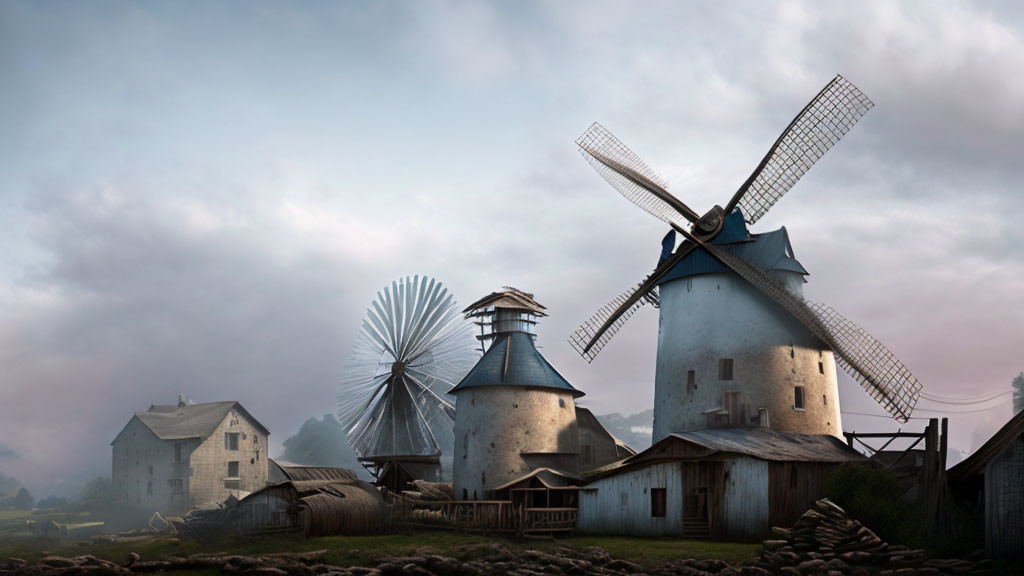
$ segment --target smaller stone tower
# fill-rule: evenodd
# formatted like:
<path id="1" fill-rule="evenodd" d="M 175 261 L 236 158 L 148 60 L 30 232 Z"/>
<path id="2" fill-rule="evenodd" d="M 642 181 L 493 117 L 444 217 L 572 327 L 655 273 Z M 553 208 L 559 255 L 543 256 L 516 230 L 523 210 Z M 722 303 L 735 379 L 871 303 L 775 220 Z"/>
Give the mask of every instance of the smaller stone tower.
<path id="1" fill-rule="evenodd" d="M 480 341 L 485 353 L 476 365 L 449 393 L 456 395 L 455 444 L 453 469 L 455 498 L 462 500 L 490 499 L 494 489 L 537 468 L 546 467 L 572 472 L 578 469 L 579 441 L 574 400 L 584 394 L 571 386 L 541 355 L 534 345 L 536 318 L 545 316 L 544 307 L 533 300 L 533 295 L 506 286 L 503 292 L 493 293 L 468 307 L 464 313 L 481 327 Z"/>

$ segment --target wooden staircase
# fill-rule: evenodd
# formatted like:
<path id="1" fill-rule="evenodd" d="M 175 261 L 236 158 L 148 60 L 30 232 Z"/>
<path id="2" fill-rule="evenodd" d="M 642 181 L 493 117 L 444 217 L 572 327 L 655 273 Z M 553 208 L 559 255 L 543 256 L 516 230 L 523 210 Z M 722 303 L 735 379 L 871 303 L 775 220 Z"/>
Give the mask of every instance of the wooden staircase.
<path id="1" fill-rule="evenodd" d="M 696 515 L 693 516 L 683 515 L 683 539 L 710 539 L 711 534 L 710 524 L 708 520 Z"/>

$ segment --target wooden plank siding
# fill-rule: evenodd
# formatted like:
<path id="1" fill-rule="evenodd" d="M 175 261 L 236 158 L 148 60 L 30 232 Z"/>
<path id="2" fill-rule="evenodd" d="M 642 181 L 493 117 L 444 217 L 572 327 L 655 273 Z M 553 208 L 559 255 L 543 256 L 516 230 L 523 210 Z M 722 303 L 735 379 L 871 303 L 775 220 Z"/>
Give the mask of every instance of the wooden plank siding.
<path id="1" fill-rule="evenodd" d="M 1020 435 L 1007 446 L 996 458 L 992 459 L 984 473 L 985 491 L 986 554 L 991 557 L 1010 559 L 1024 559 L 1024 478 L 1024 435 Z"/>
<path id="2" fill-rule="evenodd" d="M 769 467 L 766 461 L 749 458 L 735 458 L 727 461 L 724 482 L 724 502 L 723 513 L 712 522 L 712 532 L 728 538 L 753 539 L 770 532 L 769 517 L 769 500 L 775 496 L 769 490 Z M 719 528 L 716 532 L 716 523 Z"/>
<path id="3" fill-rule="evenodd" d="M 824 478 L 835 465 L 818 463 L 769 462 L 769 491 L 771 495 L 769 514 L 769 531 L 771 526 L 789 527 L 822 496 Z"/>
<path id="4" fill-rule="evenodd" d="M 579 493 L 580 501 L 578 520 L 578 529 L 583 532 L 624 534 L 652 536 L 682 535 L 683 486 L 682 465 L 678 462 L 668 462 L 648 466 L 597 480 Z M 666 515 L 662 517 L 652 517 L 650 488 L 664 488 L 666 492 Z"/>

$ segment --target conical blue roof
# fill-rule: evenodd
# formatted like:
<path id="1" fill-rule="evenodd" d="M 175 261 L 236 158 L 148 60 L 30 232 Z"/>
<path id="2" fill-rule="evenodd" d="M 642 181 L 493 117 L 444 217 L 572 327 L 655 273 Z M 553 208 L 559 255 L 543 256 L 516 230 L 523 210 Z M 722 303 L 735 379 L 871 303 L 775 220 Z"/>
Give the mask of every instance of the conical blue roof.
<path id="1" fill-rule="evenodd" d="M 547 388 L 570 392 L 575 397 L 584 396 L 583 392 L 577 390 L 551 366 L 536 348 L 531 335 L 523 332 L 511 332 L 498 337 L 474 367 L 449 393 L 457 393 L 468 388 L 510 386 L 536 388 Z"/>

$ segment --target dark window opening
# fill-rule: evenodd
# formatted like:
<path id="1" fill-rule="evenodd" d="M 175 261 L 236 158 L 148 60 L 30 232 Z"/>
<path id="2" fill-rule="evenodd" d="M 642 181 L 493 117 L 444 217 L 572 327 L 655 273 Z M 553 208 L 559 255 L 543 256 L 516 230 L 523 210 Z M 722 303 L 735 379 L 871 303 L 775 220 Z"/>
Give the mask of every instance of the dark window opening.
<path id="1" fill-rule="evenodd" d="M 227 473 L 228 477 L 233 478 L 237 478 L 239 475 L 239 461 L 231 461 L 227 463 Z"/>
<path id="2" fill-rule="evenodd" d="M 184 484 L 182 479 L 168 479 L 168 485 L 172 494 L 182 494 L 184 491 Z"/>
<path id="3" fill-rule="evenodd" d="M 225 450 L 235 451 L 239 449 L 239 433 L 225 433 L 225 439 L 224 446 Z"/>
<path id="4" fill-rule="evenodd" d="M 696 388 L 695 379 L 695 371 L 690 369 L 687 373 L 687 394 L 692 394 Z"/>
<path id="5" fill-rule="evenodd" d="M 559 399 L 559 407 L 561 408 L 565 408 L 566 406 L 564 399 L 560 398 Z"/>
<path id="6" fill-rule="evenodd" d="M 822 361 L 820 361 L 818 362 L 819 372 L 820 374 L 824 374 L 824 366 Z"/>
<path id="7" fill-rule="evenodd" d="M 801 386 L 796 386 L 794 389 L 794 408 L 798 410 L 804 410 L 805 407 L 804 402 L 804 388 Z"/>
<path id="8" fill-rule="evenodd" d="M 651 488 L 651 517 L 666 517 L 666 488 Z"/>
<path id="9" fill-rule="evenodd" d="M 724 358 L 720 359 L 719 368 L 719 380 L 733 380 L 733 358 Z"/>
<path id="10" fill-rule="evenodd" d="M 824 393 L 822 396 L 823 400 L 823 404 L 827 406 L 827 397 Z"/>

